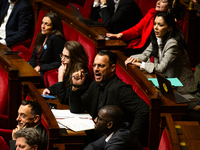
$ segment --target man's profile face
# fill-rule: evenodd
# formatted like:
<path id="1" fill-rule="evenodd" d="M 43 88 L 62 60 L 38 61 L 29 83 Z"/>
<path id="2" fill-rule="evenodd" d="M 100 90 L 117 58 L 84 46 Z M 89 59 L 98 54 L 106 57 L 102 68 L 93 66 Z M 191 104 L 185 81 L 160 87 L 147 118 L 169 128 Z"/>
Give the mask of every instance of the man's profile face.
<path id="1" fill-rule="evenodd" d="M 31 147 L 27 144 L 25 138 L 24 137 L 20 137 L 16 139 L 16 150 L 37 150 L 37 146 Z"/>
<path id="2" fill-rule="evenodd" d="M 101 131 L 104 132 L 107 130 L 107 123 L 110 121 L 106 114 L 106 111 L 104 109 L 100 109 L 100 110 L 97 117 L 96 117 L 94 121 L 95 123 L 95 130 Z"/>
<path id="3" fill-rule="evenodd" d="M 34 117 L 32 113 L 31 112 L 31 106 L 27 105 L 20 105 L 19 109 L 18 110 L 18 116 L 16 120 L 17 121 L 20 128 L 27 127 L 33 127 L 34 125 Z"/>
<path id="4" fill-rule="evenodd" d="M 102 55 L 97 54 L 94 60 L 93 67 L 94 77 L 96 82 L 97 82 L 101 85 L 103 84 L 111 78 L 115 70 L 115 64 L 111 65 L 109 63 L 109 57 L 106 55 L 100 56 Z"/>

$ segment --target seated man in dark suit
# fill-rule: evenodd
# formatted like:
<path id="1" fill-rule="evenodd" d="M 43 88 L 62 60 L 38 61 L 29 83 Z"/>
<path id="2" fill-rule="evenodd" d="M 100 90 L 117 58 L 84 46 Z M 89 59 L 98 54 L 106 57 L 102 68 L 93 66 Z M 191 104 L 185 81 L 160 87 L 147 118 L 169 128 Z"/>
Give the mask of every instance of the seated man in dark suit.
<path id="1" fill-rule="evenodd" d="M 140 9 L 136 2 L 133 0 L 95 0 L 91 8 L 91 11 L 90 16 L 91 20 L 96 20 L 101 18 L 105 27 L 111 29 L 110 32 L 114 33 L 118 33 L 128 29 L 130 28 L 139 22 L 142 17 L 142 14 Z"/>
<path id="2" fill-rule="evenodd" d="M 1 43 L 9 47 L 19 42 L 25 41 L 27 39 L 31 37 L 34 23 L 34 16 L 33 9 L 31 5 L 28 0 L 0 0 L 0 43 Z"/>
<path id="3" fill-rule="evenodd" d="M 26 128 L 19 130 L 15 133 L 16 143 L 16 150 L 20 149 L 31 150 L 39 150 L 39 149 L 41 142 L 41 134 L 34 128 Z"/>
<path id="4" fill-rule="evenodd" d="M 96 117 L 94 121 L 95 123 L 95 130 L 101 131 L 105 133 L 105 135 L 96 141 L 92 143 L 89 144 L 84 150 L 132 150 L 143 150 L 143 149 L 138 140 L 137 137 L 133 131 L 129 130 L 124 128 L 123 120 L 124 118 L 123 113 L 120 108 L 114 105 L 109 105 L 102 107 L 99 112 L 97 117 Z"/>
<path id="5" fill-rule="evenodd" d="M 73 113 L 81 113 L 87 110 L 94 120 L 97 116 L 99 111 L 103 106 L 110 105 L 115 105 L 119 107 L 124 112 L 125 116 L 125 121 L 129 123 L 134 131 L 138 137 L 140 141 L 144 140 L 148 133 L 149 107 L 147 103 L 138 96 L 133 90 L 132 86 L 125 83 L 120 80 L 115 73 L 116 65 L 116 55 L 110 51 L 106 50 L 99 51 L 94 60 L 93 69 L 95 81 L 92 82 L 86 92 L 82 94 L 80 88 L 86 77 L 84 70 L 81 70 L 72 74 L 72 79 L 73 83 L 72 87 L 72 91 L 70 95 L 69 104 L 70 111 Z"/>
<path id="6" fill-rule="evenodd" d="M 24 128 L 33 128 L 37 129 L 39 133 L 40 133 L 42 138 L 41 142 L 41 146 L 39 150 L 45 150 L 47 149 L 48 137 L 47 132 L 44 126 L 42 125 L 41 121 L 42 109 L 38 102 L 37 102 L 33 100 L 26 100 L 28 101 L 23 101 L 18 110 L 18 116 L 16 120 L 18 123 L 17 127 L 14 129 L 13 130 L 12 135 L 12 139 L 10 142 L 10 150 L 15 150 L 15 145 L 16 141 L 15 134 L 18 130 L 20 130 Z"/>

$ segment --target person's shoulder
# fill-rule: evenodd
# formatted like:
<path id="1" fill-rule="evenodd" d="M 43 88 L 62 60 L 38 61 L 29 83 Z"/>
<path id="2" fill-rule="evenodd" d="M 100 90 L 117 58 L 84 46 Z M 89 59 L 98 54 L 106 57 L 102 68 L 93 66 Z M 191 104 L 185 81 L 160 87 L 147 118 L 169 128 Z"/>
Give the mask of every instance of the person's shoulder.
<path id="1" fill-rule="evenodd" d="M 59 40 L 60 41 L 61 40 L 65 42 L 65 41 L 64 37 L 60 36 L 62 35 L 52 34 L 48 37 L 51 39 L 55 40 Z"/>
<path id="2" fill-rule="evenodd" d="M 31 7 L 30 6 L 32 7 L 30 3 L 28 0 L 18 0 L 18 2 L 17 2 L 21 8 L 29 6 L 27 7 Z"/>
<path id="3" fill-rule="evenodd" d="M 171 44 L 176 45 L 178 45 L 178 43 L 174 38 L 170 38 L 166 43 L 166 45 L 170 44 L 171 46 Z"/>
<path id="4" fill-rule="evenodd" d="M 156 14 L 156 12 L 155 8 L 151 8 L 148 12 L 148 13 L 155 14 Z"/>

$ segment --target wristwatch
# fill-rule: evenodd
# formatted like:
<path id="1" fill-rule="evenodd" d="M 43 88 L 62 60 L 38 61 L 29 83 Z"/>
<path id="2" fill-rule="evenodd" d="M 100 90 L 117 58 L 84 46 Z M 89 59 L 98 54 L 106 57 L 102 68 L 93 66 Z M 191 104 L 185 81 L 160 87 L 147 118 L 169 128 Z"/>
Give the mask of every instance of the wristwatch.
<path id="1" fill-rule="evenodd" d="M 99 5 L 102 7 L 106 5 L 107 5 L 107 4 L 103 2 Z"/>

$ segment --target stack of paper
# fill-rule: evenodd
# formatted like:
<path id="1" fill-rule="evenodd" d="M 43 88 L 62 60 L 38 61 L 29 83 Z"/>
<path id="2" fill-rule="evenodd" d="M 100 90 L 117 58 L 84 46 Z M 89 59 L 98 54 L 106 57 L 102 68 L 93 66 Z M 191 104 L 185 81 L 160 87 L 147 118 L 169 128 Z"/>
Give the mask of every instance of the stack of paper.
<path id="1" fill-rule="evenodd" d="M 91 116 L 90 115 L 86 113 L 82 114 L 75 114 L 70 112 L 70 110 L 63 110 L 55 109 L 51 109 L 56 119 L 59 124 L 60 128 L 66 127 L 76 132 L 81 131 L 94 129 L 94 123 Z"/>

